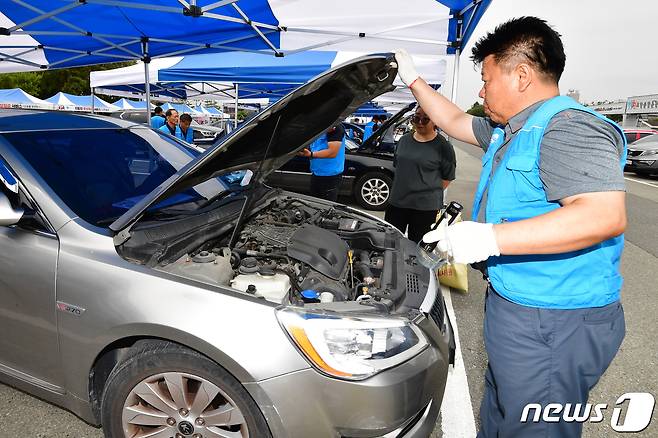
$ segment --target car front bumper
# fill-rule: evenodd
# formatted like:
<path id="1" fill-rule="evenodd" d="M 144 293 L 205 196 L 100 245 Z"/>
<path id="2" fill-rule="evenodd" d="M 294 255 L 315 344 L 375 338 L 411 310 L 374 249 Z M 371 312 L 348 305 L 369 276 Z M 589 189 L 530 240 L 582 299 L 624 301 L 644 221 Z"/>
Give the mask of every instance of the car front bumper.
<path id="1" fill-rule="evenodd" d="M 627 158 L 625 166 L 624 171 L 636 172 L 641 173 L 658 173 L 658 155 L 651 155 L 650 156 L 646 156 Z"/>
<path id="2" fill-rule="evenodd" d="M 429 347 L 407 362 L 362 381 L 348 381 L 328 377 L 311 368 L 245 385 L 263 412 L 275 438 L 320 437 L 368 438 L 381 437 L 427 437 L 435 427 L 446 383 L 449 357 L 448 335 L 442 333 L 430 319 L 422 318 L 417 323 L 426 334 L 430 342 Z"/>

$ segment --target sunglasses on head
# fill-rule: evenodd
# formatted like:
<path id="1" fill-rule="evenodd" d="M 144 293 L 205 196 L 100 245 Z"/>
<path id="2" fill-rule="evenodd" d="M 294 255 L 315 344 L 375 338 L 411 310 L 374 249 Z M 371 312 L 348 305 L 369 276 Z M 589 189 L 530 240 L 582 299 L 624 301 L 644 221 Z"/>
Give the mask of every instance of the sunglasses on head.
<path id="1" fill-rule="evenodd" d="M 431 120 L 427 117 L 421 117 L 417 115 L 414 115 L 411 119 L 412 123 L 417 124 L 424 125 L 426 124 Z"/>

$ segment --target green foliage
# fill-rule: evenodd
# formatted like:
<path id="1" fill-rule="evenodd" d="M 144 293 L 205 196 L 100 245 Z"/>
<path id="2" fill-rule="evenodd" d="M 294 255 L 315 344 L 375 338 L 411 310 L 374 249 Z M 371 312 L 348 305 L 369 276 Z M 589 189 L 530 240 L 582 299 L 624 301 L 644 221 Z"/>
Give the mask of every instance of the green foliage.
<path id="1" fill-rule="evenodd" d="M 242 121 L 246 119 L 247 118 L 249 114 L 246 110 L 241 109 L 239 110 L 238 111 L 238 120 Z"/>
<path id="2" fill-rule="evenodd" d="M 64 69 L 33 72 L 25 72 L 0 74 L 0 89 L 19 88 L 32 95 L 39 98 L 44 99 L 51 97 L 60 91 L 76 95 L 89 95 L 91 91 L 89 83 L 89 75 L 91 71 L 112 69 L 131 65 L 135 62 L 123 62 L 92 66 Z"/>
<path id="3" fill-rule="evenodd" d="M 485 117 L 485 114 L 483 105 L 477 102 L 475 102 L 471 107 L 470 109 L 466 111 L 469 114 L 480 117 Z"/>

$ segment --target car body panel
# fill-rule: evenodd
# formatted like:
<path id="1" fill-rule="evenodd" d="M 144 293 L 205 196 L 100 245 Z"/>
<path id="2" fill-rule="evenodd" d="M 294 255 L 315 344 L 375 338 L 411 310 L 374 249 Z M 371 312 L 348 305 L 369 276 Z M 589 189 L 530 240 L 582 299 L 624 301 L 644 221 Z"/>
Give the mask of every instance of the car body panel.
<path id="1" fill-rule="evenodd" d="M 658 135 L 649 135 L 629 145 L 628 148 L 627 158 L 624 170 L 635 172 L 639 174 L 658 174 Z"/>

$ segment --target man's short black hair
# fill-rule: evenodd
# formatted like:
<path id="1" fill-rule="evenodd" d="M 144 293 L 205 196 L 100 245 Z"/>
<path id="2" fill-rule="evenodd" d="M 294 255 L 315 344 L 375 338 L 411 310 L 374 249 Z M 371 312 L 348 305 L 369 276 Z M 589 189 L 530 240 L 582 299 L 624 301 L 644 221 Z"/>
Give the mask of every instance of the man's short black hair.
<path id="1" fill-rule="evenodd" d="M 165 113 L 166 118 L 169 118 L 172 114 L 174 112 L 178 113 L 179 112 L 175 109 L 173 108 L 169 108 Z"/>
<path id="2" fill-rule="evenodd" d="M 497 63 L 503 67 L 511 69 L 520 62 L 526 62 L 546 77 L 558 82 L 564 69 L 566 58 L 560 34 L 551 28 L 546 21 L 535 17 L 526 16 L 510 20 L 497 26 L 494 31 L 489 33 L 476 42 L 472 50 L 471 60 L 477 65 L 482 63 L 487 56 L 492 55 Z"/>
<path id="3" fill-rule="evenodd" d="M 192 123 L 192 119 L 191 115 L 187 113 L 183 113 L 179 118 L 180 122 Z"/>
<path id="4" fill-rule="evenodd" d="M 156 106 L 154 110 L 155 115 L 160 114 L 164 111 L 163 110 L 160 106 Z"/>

